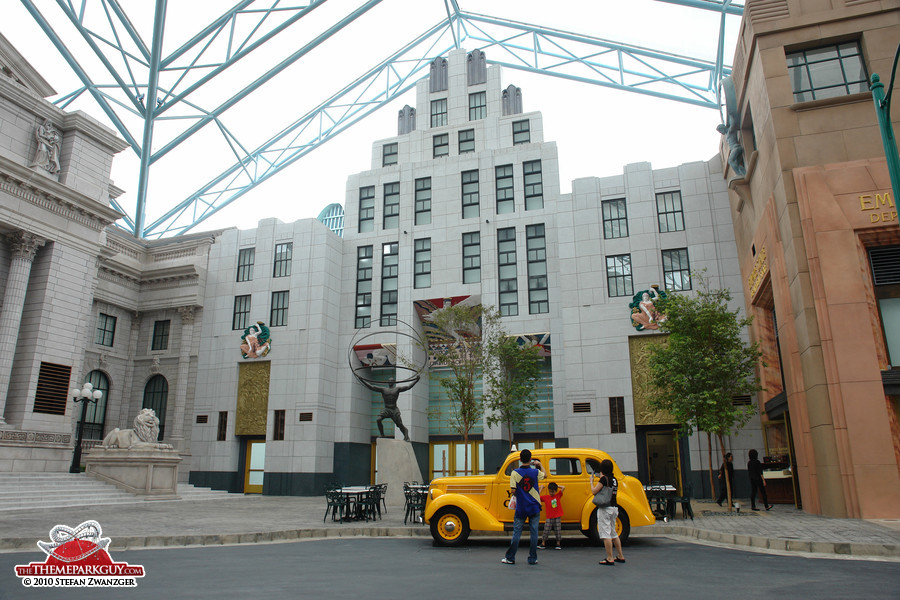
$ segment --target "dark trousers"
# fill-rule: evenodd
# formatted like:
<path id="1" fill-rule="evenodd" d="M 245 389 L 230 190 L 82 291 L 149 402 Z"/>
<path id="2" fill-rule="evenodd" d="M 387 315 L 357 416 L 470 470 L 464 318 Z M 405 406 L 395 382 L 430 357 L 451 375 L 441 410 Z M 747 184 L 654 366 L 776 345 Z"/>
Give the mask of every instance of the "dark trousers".
<path id="1" fill-rule="evenodd" d="M 751 480 L 750 484 L 751 488 L 751 494 L 750 498 L 751 502 L 751 508 L 756 508 L 756 503 L 757 493 L 758 491 L 763 502 L 763 506 L 765 507 L 769 505 L 768 501 L 767 496 L 766 488 L 762 481 L 758 482 Z"/>
<path id="2" fill-rule="evenodd" d="M 720 481 L 720 492 L 716 502 L 720 504 L 727 499 L 727 489 L 726 484 L 724 480 Z M 731 482 L 732 500 L 734 500 L 734 495 L 735 491 L 733 482 Z"/>

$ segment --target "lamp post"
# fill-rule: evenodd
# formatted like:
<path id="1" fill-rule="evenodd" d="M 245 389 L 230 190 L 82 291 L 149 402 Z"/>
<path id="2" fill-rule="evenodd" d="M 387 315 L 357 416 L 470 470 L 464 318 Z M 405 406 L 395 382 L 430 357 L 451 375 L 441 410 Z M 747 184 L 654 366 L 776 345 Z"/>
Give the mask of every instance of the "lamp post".
<path id="1" fill-rule="evenodd" d="M 872 74 L 870 88 L 875 106 L 887 163 L 893 194 L 893 200 L 896 206 L 900 192 L 900 156 L 898 156 L 898 149 L 891 121 L 891 98 L 894 80 L 900 55 L 900 44 L 895 55 L 887 91 L 885 94 L 885 86 L 877 74 Z"/>
<path id="2" fill-rule="evenodd" d="M 80 467 L 82 448 L 83 433 L 87 407 L 88 403 L 92 403 L 96 404 L 102 396 L 102 390 L 93 390 L 93 385 L 89 382 L 85 382 L 82 389 L 72 388 L 70 392 L 76 405 L 80 402 L 82 403 L 81 417 L 78 425 L 77 440 L 74 452 L 72 463 L 70 467 L 70 473 L 80 473 Z"/>

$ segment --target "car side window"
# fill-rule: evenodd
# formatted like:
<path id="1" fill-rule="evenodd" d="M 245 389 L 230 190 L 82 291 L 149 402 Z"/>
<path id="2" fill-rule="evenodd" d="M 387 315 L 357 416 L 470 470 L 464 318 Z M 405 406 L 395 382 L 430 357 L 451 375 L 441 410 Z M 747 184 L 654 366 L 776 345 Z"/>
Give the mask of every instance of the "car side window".
<path id="1" fill-rule="evenodd" d="M 518 465 L 518 461 L 511 461 L 507 466 L 505 470 L 505 476 L 509 476 L 512 472 Z"/>
<path id="2" fill-rule="evenodd" d="M 593 473 L 600 474 L 600 461 L 589 457 L 586 461 L 586 469 L 588 473 Z"/>
<path id="3" fill-rule="evenodd" d="M 581 475 L 581 462 L 578 458 L 570 457 L 556 457 L 549 460 L 548 470 L 551 475 L 563 476 L 568 475 Z"/>

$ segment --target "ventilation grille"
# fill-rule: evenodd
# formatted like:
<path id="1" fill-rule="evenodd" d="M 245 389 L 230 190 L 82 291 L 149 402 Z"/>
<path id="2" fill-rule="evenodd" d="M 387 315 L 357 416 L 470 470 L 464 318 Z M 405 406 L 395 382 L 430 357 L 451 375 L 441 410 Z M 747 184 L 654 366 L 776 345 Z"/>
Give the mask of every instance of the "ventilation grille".
<path id="1" fill-rule="evenodd" d="M 68 396 L 68 390 L 71 377 L 71 366 L 41 362 L 33 412 L 57 415 L 65 415 Z"/>
<path id="2" fill-rule="evenodd" d="M 196 423 L 199 424 L 207 424 L 208 422 L 208 415 L 197 415 L 196 419 Z"/>
<path id="3" fill-rule="evenodd" d="M 789 17 L 790 13 L 787 0 L 760 0 L 745 5 L 745 10 L 749 15 L 751 22 L 757 22 Z"/>
<path id="4" fill-rule="evenodd" d="M 739 396 L 732 397 L 732 401 L 734 406 L 750 406 L 752 402 L 750 395 L 743 395 Z"/>
<path id="5" fill-rule="evenodd" d="M 573 413 L 591 413 L 591 407 L 590 402 L 576 402 L 572 404 L 573 409 Z"/>
<path id="6" fill-rule="evenodd" d="M 311 412 L 302 412 L 300 413 L 299 414 L 299 422 L 311 422 L 313 419 L 313 413 Z"/>
<path id="7" fill-rule="evenodd" d="M 487 490 L 486 486 L 457 484 L 451 484 L 453 485 L 448 485 L 446 491 L 449 493 L 454 493 L 470 495 L 485 495 Z"/>
<path id="8" fill-rule="evenodd" d="M 873 275 L 875 285 L 887 285 L 900 284 L 900 245 L 880 248 L 873 248 L 869 250 L 869 254 Z"/>

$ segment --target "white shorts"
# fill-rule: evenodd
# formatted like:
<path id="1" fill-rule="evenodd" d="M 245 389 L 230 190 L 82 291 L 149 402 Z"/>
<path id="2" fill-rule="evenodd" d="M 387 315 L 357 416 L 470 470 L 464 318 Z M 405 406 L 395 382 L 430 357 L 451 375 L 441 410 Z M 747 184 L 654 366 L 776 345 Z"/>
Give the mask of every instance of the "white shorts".
<path id="1" fill-rule="evenodd" d="M 597 525 L 600 539 L 614 539 L 618 536 L 616 532 L 616 522 L 618 514 L 618 508 L 616 506 L 597 509 Z"/>

